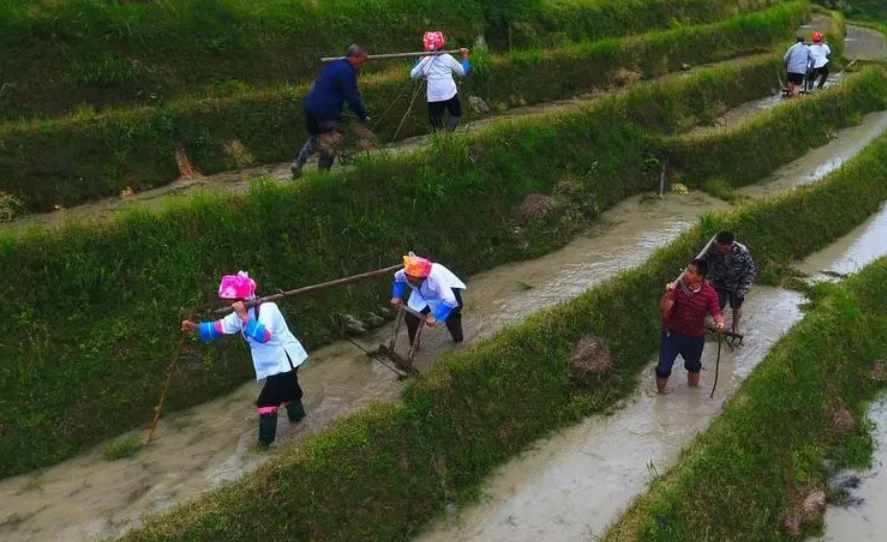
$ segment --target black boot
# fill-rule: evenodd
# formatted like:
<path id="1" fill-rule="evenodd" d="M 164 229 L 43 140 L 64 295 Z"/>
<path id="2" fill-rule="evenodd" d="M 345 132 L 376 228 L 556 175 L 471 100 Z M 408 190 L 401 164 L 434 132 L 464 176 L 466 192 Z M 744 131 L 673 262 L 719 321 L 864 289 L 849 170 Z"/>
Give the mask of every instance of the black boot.
<path id="1" fill-rule="evenodd" d="M 302 403 L 301 400 L 297 400 L 291 402 L 286 405 L 289 422 L 294 424 L 299 422 L 307 416 Z"/>
<path id="2" fill-rule="evenodd" d="M 277 414 L 275 411 L 274 413 L 260 414 L 259 421 L 259 429 L 258 444 L 260 448 L 267 449 L 272 444 L 276 437 L 277 421 Z"/>

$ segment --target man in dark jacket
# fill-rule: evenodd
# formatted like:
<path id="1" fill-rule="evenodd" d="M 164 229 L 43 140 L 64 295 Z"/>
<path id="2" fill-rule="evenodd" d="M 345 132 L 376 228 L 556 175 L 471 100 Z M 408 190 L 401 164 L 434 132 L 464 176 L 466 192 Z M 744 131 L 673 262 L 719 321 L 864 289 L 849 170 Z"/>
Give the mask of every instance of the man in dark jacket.
<path id="1" fill-rule="evenodd" d="M 299 177 L 306 162 L 315 152 L 319 153 L 319 169 L 328 171 L 334 163 L 336 151 L 342 142 L 342 135 L 339 129 L 343 109 L 345 102 L 358 118 L 360 125 L 354 129 L 360 139 L 368 142 L 373 136 L 367 125 L 369 118 L 357 85 L 357 75 L 367 60 L 367 53 L 360 47 L 354 44 L 349 47 L 345 58 L 330 63 L 321 72 L 303 103 L 304 114 L 309 138 L 295 159 L 291 168 L 294 179 Z"/>
<path id="2" fill-rule="evenodd" d="M 716 236 L 716 241 L 704 256 L 709 266 L 711 281 L 718 294 L 720 306 L 722 311 L 729 302 L 733 312 L 732 329 L 733 333 L 739 333 L 739 323 L 741 318 L 743 302 L 751 287 L 756 276 L 756 268 L 749 251 L 745 246 L 737 242 L 733 233 L 728 231 L 722 231 Z"/>

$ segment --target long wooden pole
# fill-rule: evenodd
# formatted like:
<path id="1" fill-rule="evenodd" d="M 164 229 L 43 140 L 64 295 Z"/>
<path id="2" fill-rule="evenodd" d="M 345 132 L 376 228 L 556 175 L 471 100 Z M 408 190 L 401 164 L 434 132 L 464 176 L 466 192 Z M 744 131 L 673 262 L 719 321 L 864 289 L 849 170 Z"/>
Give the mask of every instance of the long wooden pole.
<path id="1" fill-rule="evenodd" d="M 281 299 L 300 295 L 313 292 L 330 287 L 344 285 L 384 275 L 398 270 L 402 268 L 403 264 L 397 264 L 389 267 L 326 282 L 314 285 L 286 291 L 252 300 L 246 303 L 248 307 L 254 306 L 261 303 L 275 301 Z M 215 314 L 231 313 L 230 307 L 223 307 L 214 311 Z"/>
<path id="2" fill-rule="evenodd" d="M 445 54 L 450 54 L 459 53 L 461 49 L 452 49 L 450 50 L 445 50 L 429 52 L 415 52 L 399 53 L 377 54 L 366 56 L 370 60 L 395 59 L 404 58 L 411 58 L 427 56 L 437 56 Z M 331 62 L 345 59 L 348 57 L 342 56 L 336 57 L 322 57 L 320 62 Z"/>

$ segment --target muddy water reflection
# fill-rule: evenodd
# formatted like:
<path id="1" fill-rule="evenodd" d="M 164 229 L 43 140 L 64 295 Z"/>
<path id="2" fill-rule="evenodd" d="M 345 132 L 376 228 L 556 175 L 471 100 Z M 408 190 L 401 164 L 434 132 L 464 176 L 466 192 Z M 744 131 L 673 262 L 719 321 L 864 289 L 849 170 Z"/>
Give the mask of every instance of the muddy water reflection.
<path id="1" fill-rule="evenodd" d="M 869 408 L 868 417 L 876 425 L 873 433 L 876 449 L 872 467 L 868 472 L 860 473 L 862 480 L 858 488 L 851 491 L 851 498 L 856 501 L 861 500 L 860 504 L 847 507 L 830 507 L 826 510 L 824 535 L 815 539 L 830 542 L 852 541 L 857 542 L 882 542 L 887 536 L 887 483 L 887 395 L 884 395 Z"/>
<path id="2" fill-rule="evenodd" d="M 485 502 L 466 511 L 463 516 L 442 521 L 419 540 L 424 542 L 459 540 L 463 541 L 484 540 L 535 541 L 582 540 L 601 535 L 609 523 L 618 516 L 647 485 L 653 472 L 662 472 L 675 462 L 681 449 L 718 414 L 725 399 L 733 394 L 737 386 L 765 356 L 771 347 L 802 316 L 798 307 L 803 298 L 795 292 L 760 287 L 754 289 L 747 300 L 745 324 L 748 330 L 745 346 L 733 352 L 723 347 L 718 388 L 713 400 L 709 398 L 717 349 L 717 343 L 708 342 L 703 356 L 703 381 L 701 389 L 686 386 L 686 373 L 677 362 L 667 395 L 657 395 L 651 365 L 643 374 L 641 385 L 624 407 L 611 416 L 593 416 L 578 426 L 563 431 L 505 466 L 493 476 L 485 492 L 489 496 Z"/>
<path id="3" fill-rule="evenodd" d="M 849 234 L 821 251 L 812 255 L 798 266 L 801 271 L 817 278 L 833 278 L 837 275 L 844 275 L 858 271 L 882 256 L 887 252 L 887 203 L 881 205 L 880 211 L 871 217 Z"/>
<path id="4" fill-rule="evenodd" d="M 5 541 L 82 540 L 118 534 L 137 524 L 144 513 L 158 511 L 248 473 L 270 456 L 254 453 L 255 428 L 254 401 L 259 389 L 253 382 L 222 398 L 164 418 L 154 443 L 132 458 L 110 463 L 102 459 L 98 449 L 41 473 L 0 481 L 0 539 Z M 575 297 L 583 290 L 647 259 L 657 247 L 670 241 L 698 221 L 701 214 L 726 205 L 698 192 L 687 196 L 668 196 L 664 200 L 635 197 L 608 211 L 591 231 L 566 247 L 539 259 L 505 266 L 471 277 L 466 302 L 465 326 L 467 343 L 491 335 L 507 324 L 517 322 L 541 308 Z M 402 385 L 389 370 L 371 361 L 351 344 L 339 342 L 313 352 L 308 365 L 300 372 L 310 416 L 300 425 L 292 429 L 282 415 L 279 424 L 280 440 L 299 439 L 317 432 L 334 420 L 376 401 L 397 401 Z M 444 330 L 427 333 L 416 362 L 420 368 L 427 368 L 441 353 L 454 348 Z M 369 346 L 384 341 L 391 329 L 386 327 L 358 340 Z"/>

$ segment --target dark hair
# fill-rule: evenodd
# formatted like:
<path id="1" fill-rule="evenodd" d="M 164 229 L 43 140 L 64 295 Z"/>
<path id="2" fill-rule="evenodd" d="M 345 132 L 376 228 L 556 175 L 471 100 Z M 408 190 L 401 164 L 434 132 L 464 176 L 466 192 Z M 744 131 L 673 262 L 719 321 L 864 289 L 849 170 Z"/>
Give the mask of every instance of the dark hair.
<path id="1" fill-rule="evenodd" d="M 708 270 L 708 264 L 706 260 L 701 258 L 695 258 L 691 263 L 691 265 L 695 265 L 699 275 L 704 278 L 707 274 Z"/>
<path id="2" fill-rule="evenodd" d="M 724 230 L 718 233 L 715 241 L 719 244 L 726 245 L 730 244 L 731 246 L 735 241 L 735 236 L 732 232 Z"/>
<path id="3" fill-rule="evenodd" d="M 353 43 L 346 49 L 346 57 L 356 57 L 365 56 L 366 54 L 365 50 L 362 47 L 355 43 Z"/>
<path id="4" fill-rule="evenodd" d="M 805 38 L 802 36 L 797 36 L 796 41 L 798 43 L 803 43 L 805 42 Z"/>

